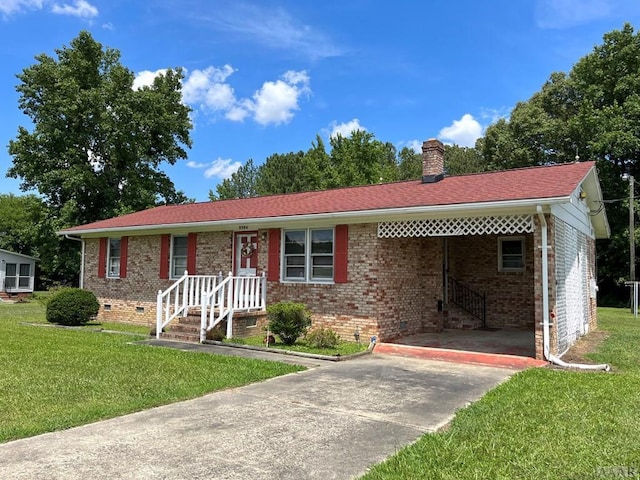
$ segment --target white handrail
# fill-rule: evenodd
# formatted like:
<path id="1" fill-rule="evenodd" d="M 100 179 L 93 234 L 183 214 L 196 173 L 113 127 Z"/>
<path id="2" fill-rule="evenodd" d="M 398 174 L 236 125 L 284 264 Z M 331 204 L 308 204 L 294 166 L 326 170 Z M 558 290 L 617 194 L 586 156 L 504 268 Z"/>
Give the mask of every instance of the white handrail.
<path id="1" fill-rule="evenodd" d="M 177 317 L 187 315 L 188 308 L 200 306 L 203 298 L 209 292 L 214 289 L 220 276 L 204 275 L 189 275 L 186 270 L 184 275 L 179 279 L 165 291 L 159 290 L 157 295 L 156 314 L 156 338 L 160 338 L 161 330 Z"/>
<path id="2" fill-rule="evenodd" d="M 206 333 L 227 317 L 227 328 L 226 334 L 227 338 L 233 337 L 233 312 L 238 311 L 263 311 L 266 307 L 266 277 L 264 273 L 260 276 L 233 276 L 231 272 L 202 298 L 201 313 L 201 330 L 200 339 L 202 343 L 206 338 Z"/>

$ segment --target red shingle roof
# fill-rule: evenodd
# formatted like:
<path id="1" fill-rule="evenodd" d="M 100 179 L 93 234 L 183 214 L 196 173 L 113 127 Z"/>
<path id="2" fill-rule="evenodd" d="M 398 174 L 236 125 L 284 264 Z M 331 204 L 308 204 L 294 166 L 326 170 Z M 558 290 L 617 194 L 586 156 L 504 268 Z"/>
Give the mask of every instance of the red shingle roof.
<path id="1" fill-rule="evenodd" d="M 594 166 L 594 162 L 576 163 L 447 177 L 436 183 L 424 184 L 419 181 L 410 181 L 281 195 L 157 207 L 146 210 L 64 230 L 63 233 L 119 228 L 170 225 L 189 223 L 239 220 L 333 213 L 391 209 L 410 207 L 425 207 L 567 197 L 573 192 Z"/>

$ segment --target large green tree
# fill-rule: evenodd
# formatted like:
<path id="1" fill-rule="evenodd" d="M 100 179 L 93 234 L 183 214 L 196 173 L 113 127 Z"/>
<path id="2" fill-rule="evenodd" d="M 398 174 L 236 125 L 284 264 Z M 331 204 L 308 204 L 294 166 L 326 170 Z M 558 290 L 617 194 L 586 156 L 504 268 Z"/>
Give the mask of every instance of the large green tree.
<path id="1" fill-rule="evenodd" d="M 257 196 L 256 184 L 258 173 L 258 167 L 255 166 L 252 159 L 250 159 L 228 178 L 223 180 L 216 188 L 217 194 L 209 189 L 209 197 L 211 201 L 219 200 L 241 198 L 248 198 Z"/>
<path id="2" fill-rule="evenodd" d="M 185 149 L 191 146 L 189 108 L 181 102 L 182 71 L 170 69 L 155 78 L 153 85 L 133 89 L 134 73 L 120 63 L 120 54 L 116 49 L 105 48 L 84 30 L 66 46 L 56 50 L 57 59 L 43 53 L 35 57 L 37 62 L 18 75 L 19 106 L 33 123 L 28 127 L 20 127 L 16 138 L 9 143 L 9 152 L 14 161 L 7 176 L 21 179 L 21 189 L 39 191 L 57 219 L 57 228 L 99 220 L 122 213 L 140 210 L 159 203 L 177 203 L 186 201 L 186 197 L 176 190 L 172 182 L 160 168 L 163 163 L 173 164 L 187 155 Z"/>
<path id="3" fill-rule="evenodd" d="M 640 170 L 640 35 L 627 23 L 621 30 L 615 30 L 604 35 L 602 44 L 578 61 L 569 73 L 553 73 L 538 92 L 527 101 L 518 103 L 508 119 L 501 120 L 488 128 L 484 139 L 483 152 L 489 168 L 496 169 L 574 161 L 577 154 L 582 160 L 596 160 L 605 198 L 615 200 L 627 197 L 628 185 L 622 178 L 624 172 L 638 177 Z M 627 275 L 629 268 L 627 213 L 628 204 L 622 201 L 613 201 L 606 206 L 612 230 L 612 239 L 599 244 L 599 274 L 612 280 Z"/>
<path id="4" fill-rule="evenodd" d="M 40 258 L 37 264 L 37 287 L 49 286 L 55 283 L 64 283 L 73 282 L 76 276 L 72 273 L 77 271 L 77 244 L 64 241 L 56 235 L 53 226 L 53 219 L 45 203 L 38 197 L 34 195 L 17 196 L 12 194 L 0 194 L 0 248 Z"/>
<path id="5" fill-rule="evenodd" d="M 333 175 L 329 187 L 353 186 L 393 181 L 398 179 L 396 148 L 389 142 L 382 142 L 376 139 L 373 133 L 355 129 L 349 136 L 335 135 L 330 138 L 331 151 L 330 158 Z"/>

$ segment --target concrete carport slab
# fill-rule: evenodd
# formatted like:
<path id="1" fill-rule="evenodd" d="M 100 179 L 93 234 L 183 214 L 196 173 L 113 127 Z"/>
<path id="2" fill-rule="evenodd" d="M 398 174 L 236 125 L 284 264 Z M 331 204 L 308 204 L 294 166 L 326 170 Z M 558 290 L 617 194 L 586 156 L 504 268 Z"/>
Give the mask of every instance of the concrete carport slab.
<path id="1" fill-rule="evenodd" d="M 3 478 L 20 479 L 235 479 L 349 479 L 365 473 L 367 469 L 428 432 L 434 431 L 448 422 L 458 409 L 478 399 L 486 392 L 512 375 L 514 370 L 474 365 L 467 365 L 374 354 L 349 361 L 336 363 L 230 390 L 209 394 L 199 398 L 67 430 L 15 441 L 0 445 L 0 469 Z"/>

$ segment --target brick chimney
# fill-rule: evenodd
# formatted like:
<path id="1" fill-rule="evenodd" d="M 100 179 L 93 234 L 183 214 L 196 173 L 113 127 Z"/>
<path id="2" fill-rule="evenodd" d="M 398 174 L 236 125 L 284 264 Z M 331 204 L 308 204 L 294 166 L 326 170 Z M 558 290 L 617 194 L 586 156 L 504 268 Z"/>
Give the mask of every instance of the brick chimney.
<path id="1" fill-rule="evenodd" d="M 437 139 L 433 138 L 423 142 L 422 148 L 423 170 L 422 183 L 434 183 L 444 179 L 444 146 L 442 142 Z"/>

